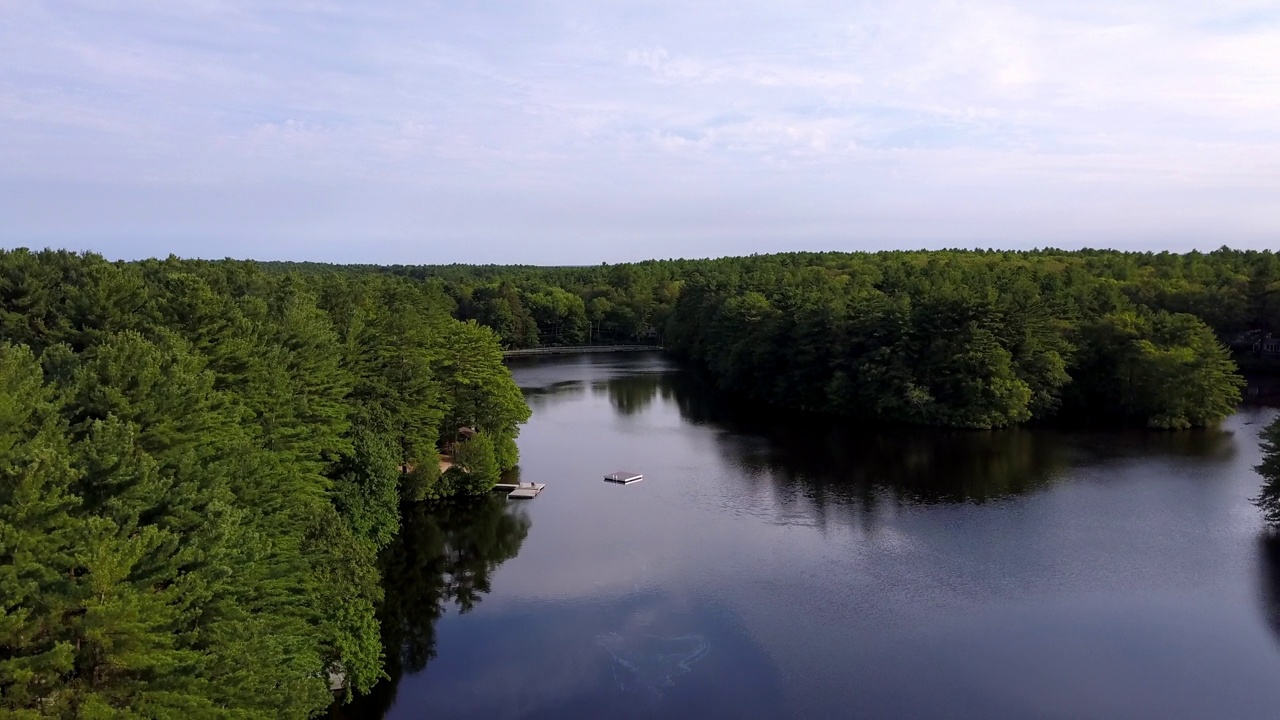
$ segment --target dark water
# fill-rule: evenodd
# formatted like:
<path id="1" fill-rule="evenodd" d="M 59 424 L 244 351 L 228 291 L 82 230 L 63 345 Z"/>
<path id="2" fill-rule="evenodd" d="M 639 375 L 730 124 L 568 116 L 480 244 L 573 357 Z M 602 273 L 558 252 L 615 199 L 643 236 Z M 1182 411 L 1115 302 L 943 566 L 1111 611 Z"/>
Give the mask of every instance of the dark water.
<path id="1" fill-rule="evenodd" d="M 414 519 L 390 557 L 386 624 L 394 678 L 347 716 L 401 718 L 1138 718 L 1280 718 L 1280 546 L 1265 541 L 1250 497 L 1257 492 L 1257 433 L 1275 411 L 1248 407 L 1217 431 L 1177 433 L 1068 433 L 1040 430 L 965 433 L 837 428 L 726 407 L 656 356 L 592 356 L 527 362 L 512 367 L 535 412 L 521 439 L 521 479 L 548 484 L 538 499 L 450 506 Z M 601 482 L 606 471 L 643 471 L 645 481 L 625 487 Z"/>

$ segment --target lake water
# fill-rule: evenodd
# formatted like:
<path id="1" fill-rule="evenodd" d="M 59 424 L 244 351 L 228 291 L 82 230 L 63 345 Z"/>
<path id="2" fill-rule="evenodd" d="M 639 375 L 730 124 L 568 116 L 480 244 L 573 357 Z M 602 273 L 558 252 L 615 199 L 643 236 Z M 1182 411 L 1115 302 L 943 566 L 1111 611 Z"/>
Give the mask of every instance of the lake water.
<path id="1" fill-rule="evenodd" d="M 393 677 L 373 696 L 336 714 L 372 718 L 1274 718 L 1280 716 L 1280 548 L 1266 540 L 1250 497 L 1257 493 L 1258 432 L 1275 414 L 1270 408 L 1245 408 L 1216 431 L 1069 433 L 1040 429 L 970 432 L 825 427 L 810 419 L 765 415 L 727 406 L 659 355 L 597 355 L 512 363 L 534 414 L 521 436 L 521 480 L 547 483 L 538 499 L 455 504 L 419 512 L 389 555 L 385 624 Z M 642 471 L 645 480 L 625 487 L 601 481 L 613 470 Z"/>

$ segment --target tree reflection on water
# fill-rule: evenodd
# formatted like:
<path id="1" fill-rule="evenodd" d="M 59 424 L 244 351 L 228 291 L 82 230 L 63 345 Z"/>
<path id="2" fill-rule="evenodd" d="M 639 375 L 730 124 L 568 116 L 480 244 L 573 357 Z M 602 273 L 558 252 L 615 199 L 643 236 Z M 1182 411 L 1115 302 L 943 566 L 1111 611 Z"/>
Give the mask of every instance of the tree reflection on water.
<path id="1" fill-rule="evenodd" d="M 370 695 L 333 708 L 331 718 L 382 718 L 394 702 L 401 677 L 423 670 L 435 655 L 435 624 L 451 603 L 462 613 L 470 611 L 490 590 L 490 577 L 499 565 L 517 555 L 531 525 L 526 516 L 510 511 L 504 497 L 493 495 L 403 507 L 403 526 L 395 541 L 382 554 L 384 598 L 379 615 L 388 678 L 377 685 Z"/>
<path id="2" fill-rule="evenodd" d="M 1280 643 L 1280 534 L 1265 530 L 1258 542 L 1259 599 L 1263 616 L 1271 629 L 1278 643 Z"/>
<path id="3" fill-rule="evenodd" d="M 718 448 L 732 463 L 746 470 L 747 481 L 765 478 L 787 493 L 798 491 L 819 505 L 829 502 L 869 506 L 884 498 L 916 503 L 984 502 L 1038 490 L 1050 485 L 1068 466 L 1146 456 L 1223 459 L 1234 450 L 1230 434 L 1216 429 L 1185 431 L 1110 430 L 1103 432 L 1045 427 L 1017 427 L 1000 430 L 951 430 L 905 426 L 870 425 L 810 414 L 786 413 L 738 401 L 721 394 L 692 372 L 672 372 L 625 375 L 594 383 L 593 391 L 605 391 L 618 414 L 635 416 L 657 401 L 676 404 L 683 419 L 695 425 L 716 426 Z"/>

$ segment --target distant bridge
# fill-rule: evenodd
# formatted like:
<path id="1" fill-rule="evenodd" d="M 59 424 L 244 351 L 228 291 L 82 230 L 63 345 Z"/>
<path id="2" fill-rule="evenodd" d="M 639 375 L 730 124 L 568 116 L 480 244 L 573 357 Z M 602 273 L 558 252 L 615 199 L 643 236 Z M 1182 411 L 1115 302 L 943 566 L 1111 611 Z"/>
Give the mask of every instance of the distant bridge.
<path id="1" fill-rule="evenodd" d="M 504 358 L 534 356 L 597 353 L 639 352 L 650 351 L 662 351 L 662 347 L 658 345 L 584 345 L 582 346 L 559 346 L 525 349 L 508 350 L 503 352 Z"/>

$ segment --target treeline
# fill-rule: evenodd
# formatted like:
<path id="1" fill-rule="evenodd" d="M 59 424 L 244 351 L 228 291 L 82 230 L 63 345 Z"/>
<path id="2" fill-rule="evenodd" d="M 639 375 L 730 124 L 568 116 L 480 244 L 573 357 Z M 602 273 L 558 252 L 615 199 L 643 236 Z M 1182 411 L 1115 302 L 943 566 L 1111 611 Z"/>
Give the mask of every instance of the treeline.
<path id="1" fill-rule="evenodd" d="M 1004 253 L 894 253 L 868 256 L 819 257 L 815 264 L 799 257 L 755 258 L 727 262 L 689 277 L 669 322 L 668 345 L 707 369 L 720 387 L 777 406 L 863 419 L 962 428 L 993 428 L 1069 414 L 1092 422 L 1122 419 L 1164 429 L 1209 425 L 1234 412 L 1242 383 L 1229 353 L 1211 328 L 1197 316 L 1135 302 L 1120 282 L 1099 276 L 1086 257 Z"/>
<path id="2" fill-rule="evenodd" d="M 472 319 L 495 330 L 505 346 L 512 349 L 583 344 L 660 343 L 665 326 L 680 294 L 679 268 L 665 263 L 645 263 L 637 265 L 602 266 L 597 268 L 515 268 L 454 266 L 445 268 L 386 267 L 386 272 L 422 280 L 442 280 L 446 292 L 455 300 L 459 319 Z"/>
<path id="3" fill-rule="evenodd" d="M 438 284 L 455 302 L 455 316 L 493 327 L 505 347 L 610 342 L 662 344 L 707 370 L 720 388 L 771 405 L 870 420 L 987 429 L 1047 418 L 1121 421 L 1171 429 L 1212 424 L 1232 411 L 1240 395 L 1235 362 L 1262 363 L 1252 352 L 1255 345 L 1280 328 L 1280 255 L 1224 249 L 1210 253 L 1124 253 L 1112 251 L 801 253 L 708 260 L 679 260 L 574 268 L 407 266 L 350 268 L 354 271 L 398 275 Z M 1238 350 L 1233 360 L 1224 345 Z"/>
<path id="4" fill-rule="evenodd" d="M 1247 351 L 1260 336 L 1280 330 L 1280 254 L 1223 249 L 1208 253 L 1132 253 L 1098 250 L 1068 252 L 1052 250 L 1022 252 L 964 251 L 857 253 L 797 253 L 710 260 L 674 260 L 580 267 L 478 266 L 457 265 L 439 266 L 340 266 L 345 272 L 395 275 L 442 283 L 443 291 L 453 298 L 459 319 L 473 319 L 497 330 L 505 348 L 594 343 L 663 342 L 683 286 L 692 278 L 766 277 L 810 267 L 854 277 L 913 274 L 915 267 L 936 264 L 1011 262 L 1012 266 L 1027 263 L 1068 274 L 1070 285 L 1095 284 L 1141 308 L 1194 315 L 1213 328 L 1220 340 Z M 320 273 L 333 271 L 337 266 L 309 263 L 267 263 L 274 268 Z"/>
<path id="5" fill-rule="evenodd" d="M 678 298 L 682 277 L 699 265 L 699 261 L 652 261 L 637 264 L 585 267 L 477 266 L 464 265 L 422 266 L 327 265 L 314 263 L 264 263 L 264 267 L 281 271 L 315 273 L 339 271 L 355 274 L 388 274 L 436 284 L 453 300 L 457 319 L 474 320 L 497 331 L 504 348 L 515 349 L 562 345 L 660 343 L 666 322 Z"/>
<path id="6" fill-rule="evenodd" d="M 705 369 L 717 387 L 764 404 L 866 419 L 982 429 L 1065 415 L 1178 428 L 1212 423 L 1232 412 L 1241 385 L 1224 342 L 1244 349 L 1280 327 L 1280 261 L 1274 253 L 1140 254 L 1107 252 L 799 254 L 574 268 L 359 267 L 166 260 L 114 264 L 94 255 L 17 250 L 0 258 L 0 715 L 111 717 L 308 717 L 329 705 L 332 679 L 364 692 L 384 675 L 378 616 L 381 592 L 375 556 L 398 535 L 401 503 L 484 492 L 517 461 L 516 432 L 530 412 L 502 363 L 501 347 L 613 342 L 662 344 Z"/>
<path id="7" fill-rule="evenodd" d="M 95 255 L 0 251 L 0 716 L 309 718 L 332 703 L 331 681 L 365 692 L 384 674 L 377 610 L 382 595 L 376 557 L 398 534 L 401 502 L 485 492 L 517 459 L 515 434 L 530 412 L 502 362 L 498 337 L 489 327 L 453 319 L 458 306 L 441 285 L 375 273 L 272 272 L 250 263 L 167 260 L 112 264 Z M 455 464 L 442 473 L 441 452 L 451 453 Z"/>

